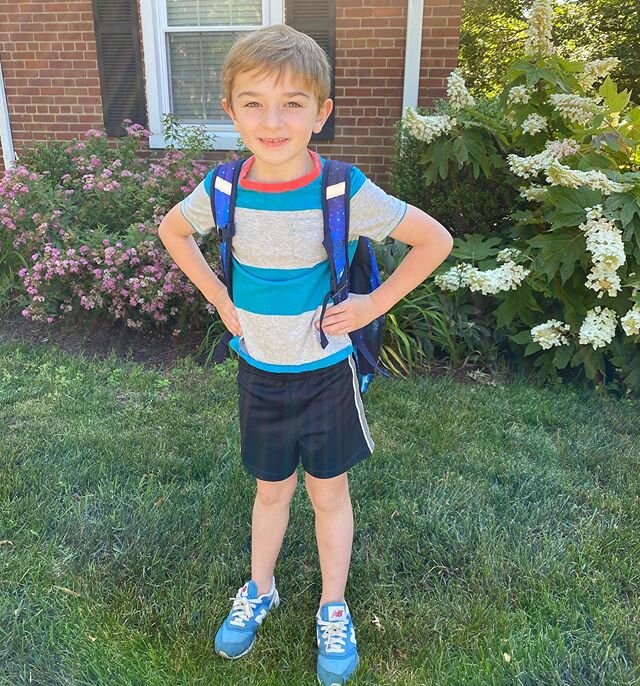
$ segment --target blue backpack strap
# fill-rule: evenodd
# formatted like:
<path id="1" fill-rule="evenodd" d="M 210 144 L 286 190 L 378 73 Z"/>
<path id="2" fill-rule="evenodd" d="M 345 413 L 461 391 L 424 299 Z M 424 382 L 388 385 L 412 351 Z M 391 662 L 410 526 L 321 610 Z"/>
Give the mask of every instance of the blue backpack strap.
<path id="1" fill-rule="evenodd" d="M 353 265 L 349 265 L 348 249 L 349 231 L 350 179 L 352 165 L 334 160 L 326 160 L 323 173 L 322 194 L 322 202 L 324 222 L 324 237 L 323 244 L 328 255 L 331 277 L 331 288 L 324 298 L 320 318 L 320 342 L 324 349 L 329 343 L 323 330 L 322 325 L 329 299 L 336 304 L 346 299 L 351 289 L 359 293 L 369 293 L 380 285 L 380 277 L 375 257 L 370 241 L 364 237 L 360 238 Z M 380 317 L 361 329 L 354 331 L 349 334 L 355 349 L 355 358 L 358 371 L 360 389 L 363 394 L 376 372 L 388 376 L 378 365 L 377 354 L 380 348 L 384 317 Z M 352 284 L 352 275 L 359 277 Z"/>
<path id="2" fill-rule="evenodd" d="M 235 226 L 234 217 L 238 182 L 240 171 L 245 159 L 238 159 L 218 165 L 215 169 L 213 175 L 210 195 L 212 211 L 220 242 L 220 252 L 223 274 L 229 297 L 232 298 L 232 239 L 235 232 Z"/>
<path id="3" fill-rule="evenodd" d="M 348 239 L 350 188 L 350 177 L 352 165 L 335 160 L 326 160 L 323 171 L 322 186 L 322 205 L 324 221 L 324 235 L 323 244 L 328 255 L 331 277 L 331 286 L 323 301 L 320 319 L 320 341 L 323 349 L 327 347 L 328 341 L 322 327 L 327 306 L 330 299 L 336 304 L 346 299 L 349 293 L 349 272 Z"/>

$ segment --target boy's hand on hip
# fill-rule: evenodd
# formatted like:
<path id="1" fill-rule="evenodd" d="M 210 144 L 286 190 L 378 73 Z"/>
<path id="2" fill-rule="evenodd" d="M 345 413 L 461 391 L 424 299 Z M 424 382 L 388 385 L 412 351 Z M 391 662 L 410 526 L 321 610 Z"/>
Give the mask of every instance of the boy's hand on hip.
<path id="1" fill-rule="evenodd" d="M 242 336 L 242 331 L 235 307 L 225 288 L 215 299 L 215 302 L 212 302 L 224 324 L 229 331 L 236 336 Z"/>
<path id="2" fill-rule="evenodd" d="M 323 325 L 324 333 L 330 335 L 338 335 L 347 334 L 363 327 L 379 316 L 374 302 L 369 294 L 356 294 L 350 293 L 347 299 L 336 305 L 329 306 L 326 310 Z M 319 319 L 314 326 L 319 330 Z"/>

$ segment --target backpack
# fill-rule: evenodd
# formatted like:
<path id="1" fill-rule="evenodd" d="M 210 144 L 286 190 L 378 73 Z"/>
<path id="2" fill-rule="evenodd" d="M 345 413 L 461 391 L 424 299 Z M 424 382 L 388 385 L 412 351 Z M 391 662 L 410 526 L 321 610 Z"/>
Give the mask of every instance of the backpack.
<path id="1" fill-rule="evenodd" d="M 326 160 L 323 171 L 322 184 L 322 204 L 324 223 L 324 234 L 323 245 L 327 253 L 331 277 L 330 289 L 323 299 L 320 321 L 320 341 L 323 348 L 327 347 L 328 341 L 322 327 L 325 312 L 331 298 L 336 305 L 346 299 L 350 292 L 367 295 L 380 285 L 380 274 L 372 246 L 368 238 L 359 236 L 356 252 L 350 266 L 348 255 L 350 177 L 352 165 L 334 160 Z M 232 241 L 235 231 L 234 215 L 239 175 L 244 159 L 238 159 L 218 165 L 214 170 L 210 194 L 212 210 L 218 232 L 222 270 L 229 296 L 232 300 Z M 383 314 L 362 328 L 349 334 L 352 341 L 360 392 L 365 393 L 376 372 L 384 376 L 389 375 L 377 365 L 382 341 L 384 318 Z M 226 332 L 216 349 L 214 360 L 218 362 L 222 360 L 232 336 L 230 332 Z"/>

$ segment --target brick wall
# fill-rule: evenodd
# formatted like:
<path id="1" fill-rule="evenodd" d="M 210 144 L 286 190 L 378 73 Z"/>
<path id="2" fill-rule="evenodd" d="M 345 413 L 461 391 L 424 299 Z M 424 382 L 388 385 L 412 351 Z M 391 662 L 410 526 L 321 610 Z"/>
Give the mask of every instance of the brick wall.
<path id="1" fill-rule="evenodd" d="M 446 96 L 446 80 L 451 71 L 457 66 L 462 0 L 425 0 L 420 78 L 420 87 L 418 105 L 422 107 L 430 107 L 435 99 Z"/>
<path id="2" fill-rule="evenodd" d="M 100 88 L 91 0 L 67 0 L 63 2 L 25 2 L 18 0 L 0 0 L 0 51 L 15 150 L 35 140 L 74 138 L 90 128 L 101 128 L 103 124 Z M 407 0 L 337 0 L 336 54 L 336 136 L 332 142 L 320 142 L 312 146 L 322 154 L 352 160 L 377 183 L 388 187 L 388 170 L 393 151 L 393 127 L 401 115 L 407 15 Z M 425 0 L 419 105 L 425 106 L 445 93 L 447 76 L 457 63 L 457 50 L 462 0 Z"/>
<path id="3" fill-rule="evenodd" d="M 63 2 L 23 2 L 19 0 L 0 0 L 0 52 L 14 145 L 17 151 L 26 143 L 47 138 L 69 139 L 90 128 L 103 126 L 100 88 L 91 0 L 67 0 Z"/>

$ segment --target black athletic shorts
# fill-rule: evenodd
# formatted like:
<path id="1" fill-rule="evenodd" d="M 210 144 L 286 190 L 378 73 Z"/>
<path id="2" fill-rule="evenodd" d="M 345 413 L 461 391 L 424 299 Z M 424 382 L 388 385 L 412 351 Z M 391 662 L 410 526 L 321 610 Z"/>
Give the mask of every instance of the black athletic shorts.
<path id="1" fill-rule="evenodd" d="M 317 478 L 329 478 L 341 474 L 372 453 L 374 445 L 369 432 L 358 387 L 354 359 L 350 357 L 336 364 L 322 369 L 296 373 L 277 373 L 260 370 L 239 359 L 238 378 L 242 460 L 249 473 L 260 480 L 279 481 L 287 478 L 293 474 L 300 459 L 306 472 Z"/>

